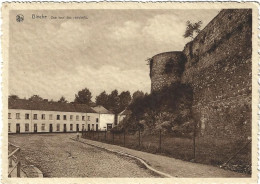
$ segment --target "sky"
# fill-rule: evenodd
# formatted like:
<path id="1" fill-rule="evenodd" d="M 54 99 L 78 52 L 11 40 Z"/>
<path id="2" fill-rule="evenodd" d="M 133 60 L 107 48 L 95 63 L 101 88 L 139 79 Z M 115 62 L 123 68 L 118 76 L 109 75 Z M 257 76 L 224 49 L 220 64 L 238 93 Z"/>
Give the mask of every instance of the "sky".
<path id="1" fill-rule="evenodd" d="M 73 101 L 77 92 L 82 89 L 87 88 L 92 92 L 92 101 L 95 101 L 95 96 L 99 94 L 104 90 L 109 93 L 116 88 L 119 92 L 128 90 L 132 93 L 138 90 L 149 93 L 151 85 L 149 74 L 149 68 L 145 60 L 159 53 L 171 51 L 181 51 L 190 39 L 183 38 L 186 21 L 196 22 L 200 20 L 203 22 L 202 29 L 218 14 L 220 10 L 176 10 L 172 9 L 168 10 L 104 10 L 63 10 L 11 11 L 10 16 L 9 63 L 9 95 L 13 94 L 17 95 L 21 98 L 28 98 L 35 94 L 39 95 L 43 98 L 57 100 L 63 95 L 69 101 Z M 15 16 L 21 13 L 24 17 L 24 22 L 17 22 Z M 44 19 L 32 19 L 32 14 L 48 16 Z M 78 16 L 84 16 L 88 19 L 66 19 L 67 16 L 73 17 Z M 65 19 L 51 19 L 51 17 L 61 17 L 65 16 Z"/>

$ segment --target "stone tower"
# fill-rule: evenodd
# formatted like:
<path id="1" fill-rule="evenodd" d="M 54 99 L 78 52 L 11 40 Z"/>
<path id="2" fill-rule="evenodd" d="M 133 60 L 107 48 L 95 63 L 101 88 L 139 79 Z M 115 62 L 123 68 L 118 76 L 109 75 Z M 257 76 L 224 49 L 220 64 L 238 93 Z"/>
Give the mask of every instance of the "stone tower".
<path id="1" fill-rule="evenodd" d="M 176 51 L 174 52 L 167 52 L 158 54 L 154 56 L 150 59 L 150 68 L 151 88 L 151 92 L 154 92 L 160 90 L 165 86 L 169 86 L 173 83 L 179 82 L 181 81 L 181 77 L 184 69 L 185 59 L 183 52 Z"/>

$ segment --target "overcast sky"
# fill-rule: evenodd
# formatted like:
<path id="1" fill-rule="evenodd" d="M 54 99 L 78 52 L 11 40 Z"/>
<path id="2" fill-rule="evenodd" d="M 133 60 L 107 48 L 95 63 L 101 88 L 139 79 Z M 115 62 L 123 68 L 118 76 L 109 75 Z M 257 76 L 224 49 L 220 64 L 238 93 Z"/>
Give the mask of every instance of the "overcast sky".
<path id="1" fill-rule="evenodd" d="M 85 87 L 89 88 L 93 95 L 93 102 L 96 95 L 105 90 L 109 93 L 115 88 L 120 92 L 128 89 L 132 93 L 137 90 L 141 90 L 150 93 L 150 86 L 149 69 L 145 60 L 161 52 L 174 51 L 180 51 L 189 40 L 182 37 L 185 31 L 185 24 L 188 19 L 193 22 L 203 20 L 203 27 L 218 14 L 219 10 L 70 10 L 53 10 L 51 11 L 13 11 L 10 15 L 10 42 L 9 65 L 9 94 L 15 94 L 22 98 L 37 94 L 44 98 L 58 100 L 61 96 L 65 96 L 66 100 L 73 101 L 76 93 Z M 87 16 L 89 19 L 75 20 L 56 20 L 50 19 L 51 16 Z M 40 20 L 32 19 L 32 14 L 45 15 L 49 18 Z M 16 22 L 15 18 L 17 14 L 24 14 L 24 22 Z"/>

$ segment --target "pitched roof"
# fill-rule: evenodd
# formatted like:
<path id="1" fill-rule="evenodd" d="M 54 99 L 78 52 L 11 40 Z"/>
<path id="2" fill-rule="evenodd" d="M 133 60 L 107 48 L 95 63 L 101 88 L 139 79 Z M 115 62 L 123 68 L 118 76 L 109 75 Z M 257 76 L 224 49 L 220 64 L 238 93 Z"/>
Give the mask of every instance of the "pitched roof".
<path id="1" fill-rule="evenodd" d="M 99 105 L 95 107 L 92 107 L 93 110 L 98 113 L 105 114 L 114 114 L 102 106 L 100 105 Z"/>
<path id="2" fill-rule="evenodd" d="M 127 109 L 123 110 L 120 114 L 119 112 L 119 115 L 127 115 L 131 114 L 131 111 Z"/>
<path id="3" fill-rule="evenodd" d="M 84 104 L 66 103 L 57 102 L 39 101 L 31 101 L 24 99 L 8 99 L 8 108 L 11 109 L 15 109 L 34 110 L 52 111 L 71 112 L 78 112 L 91 113 L 95 113 L 95 111 L 89 107 L 90 106 Z"/>

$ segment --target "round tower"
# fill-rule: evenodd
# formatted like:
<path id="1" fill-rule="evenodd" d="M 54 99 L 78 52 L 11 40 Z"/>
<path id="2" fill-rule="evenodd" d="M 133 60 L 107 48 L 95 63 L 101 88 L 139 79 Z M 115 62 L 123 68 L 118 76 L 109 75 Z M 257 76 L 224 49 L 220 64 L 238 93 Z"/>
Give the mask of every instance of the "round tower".
<path id="1" fill-rule="evenodd" d="M 174 52 L 167 52 L 158 54 L 154 56 L 150 59 L 150 68 L 151 88 L 151 92 L 157 91 L 162 89 L 162 88 L 166 86 L 170 86 L 173 83 L 180 82 L 182 73 L 183 73 L 185 61 L 185 57 L 183 53 L 184 52 L 176 51 Z"/>

